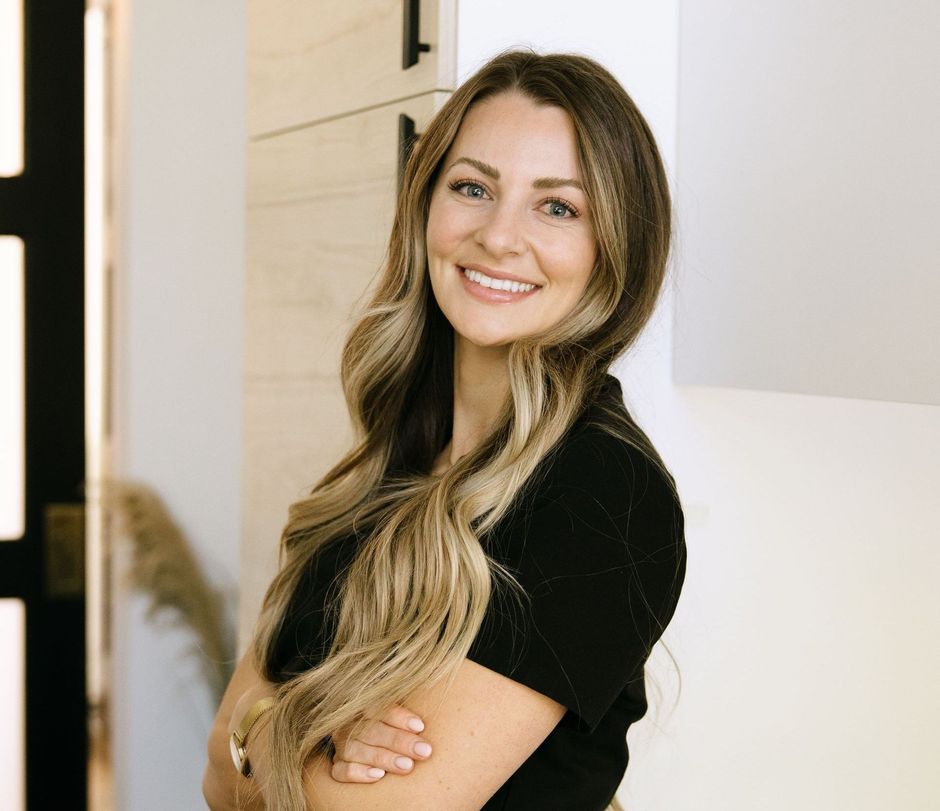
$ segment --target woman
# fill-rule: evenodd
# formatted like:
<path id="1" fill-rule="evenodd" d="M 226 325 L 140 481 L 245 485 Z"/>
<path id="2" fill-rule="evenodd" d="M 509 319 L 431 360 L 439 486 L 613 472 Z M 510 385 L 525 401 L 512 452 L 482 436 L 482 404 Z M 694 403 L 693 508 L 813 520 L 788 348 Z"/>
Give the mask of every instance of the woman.
<path id="1" fill-rule="evenodd" d="M 424 131 L 407 164 L 383 276 L 344 348 L 341 379 L 359 442 L 291 511 L 282 535 L 281 568 L 267 593 L 253 642 L 228 687 L 210 742 L 204 791 L 212 809 L 254 806 L 281 809 L 604 809 L 627 768 L 626 730 L 646 711 L 643 666 L 674 612 L 686 569 L 683 516 L 673 477 L 626 409 L 610 364 L 632 345 L 653 312 L 664 278 L 670 238 L 670 200 L 662 163 L 648 126 L 624 90 L 604 68 L 586 57 L 513 51 L 496 56 L 455 92 Z M 252 776 L 239 775 L 227 751 L 235 730 L 235 761 Z M 428 756 L 413 747 L 422 741 L 434 748 Z"/>

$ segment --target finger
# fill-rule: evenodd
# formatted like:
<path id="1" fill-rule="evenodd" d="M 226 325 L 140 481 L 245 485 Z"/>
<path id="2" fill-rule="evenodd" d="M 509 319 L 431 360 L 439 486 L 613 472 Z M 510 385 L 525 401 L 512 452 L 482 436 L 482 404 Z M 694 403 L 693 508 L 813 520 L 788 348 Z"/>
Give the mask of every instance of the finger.
<path id="1" fill-rule="evenodd" d="M 401 729 L 416 732 L 423 732 L 425 724 L 418 714 L 413 712 L 406 707 L 402 705 L 395 704 L 385 713 L 381 716 L 381 720 L 387 724 Z"/>
<path id="2" fill-rule="evenodd" d="M 374 783 L 381 779 L 386 772 L 381 769 L 377 769 L 369 764 L 339 760 L 334 760 L 331 770 L 331 777 L 338 782 L 361 783 Z"/>
<path id="3" fill-rule="evenodd" d="M 427 740 L 415 734 L 388 725 L 380 721 L 372 722 L 356 739 L 348 738 L 343 743 L 343 748 L 338 750 L 344 759 L 363 762 L 371 762 L 358 756 L 359 750 L 349 748 L 357 743 L 385 749 L 400 755 L 422 759 L 429 757 L 431 753 L 431 746 Z"/>
<path id="4" fill-rule="evenodd" d="M 385 748 L 368 745 L 359 740 L 353 739 L 347 743 L 345 750 L 340 759 L 346 761 L 367 764 L 397 774 L 409 774 L 414 766 L 415 758 Z"/>

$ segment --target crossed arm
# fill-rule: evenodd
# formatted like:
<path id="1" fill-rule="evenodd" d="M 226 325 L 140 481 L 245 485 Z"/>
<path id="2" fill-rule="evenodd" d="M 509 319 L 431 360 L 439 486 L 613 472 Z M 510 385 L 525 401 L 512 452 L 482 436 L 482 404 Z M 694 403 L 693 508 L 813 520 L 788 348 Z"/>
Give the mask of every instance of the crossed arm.
<path id="1" fill-rule="evenodd" d="M 333 780 L 328 760 L 305 769 L 304 780 L 308 811 L 343 811 L 354 808 L 392 811 L 403 808 L 432 811 L 444 807 L 458 811 L 478 811 L 551 732 L 565 714 L 565 707 L 553 699 L 470 660 L 465 660 L 449 690 L 442 684 L 417 690 L 403 703 L 426 722 L 422 736 L 433 743 L 433 755 L 427 761 L 417 762 L 411 774 L 401 775 L 389 772 L 376 783 L 346 783 Z M 268 779 L 266 753 L 268 726 L 263 720 L 252 732 L 248 748 L 255 775 L 250 779 L 237 775 L 228 751 L 228 735 L 245 710 L 257 699 L 272 692 L 272 686 L 261 678 L 248 652 L 241 660 L 224 695 L 210 737 L 203 791 L 211 811 L 234 811 L 236 794 L 241 799 L 240 810 L 259 811 L 265 807 L 257 789 Z"/>

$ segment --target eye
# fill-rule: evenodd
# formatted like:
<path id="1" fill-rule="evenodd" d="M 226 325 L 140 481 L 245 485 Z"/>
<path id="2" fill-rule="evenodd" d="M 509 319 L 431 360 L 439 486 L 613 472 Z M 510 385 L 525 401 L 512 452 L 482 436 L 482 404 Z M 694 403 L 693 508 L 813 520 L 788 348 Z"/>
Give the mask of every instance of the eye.
<path id="1" fill-rule="evenodd" d="M 578 210 L 568 201 L 561 198 L 554 197 L 549 199 L 545 202 L 552 217 L 557 219 L 572 218 L 580 216 Z M 566 217 L 565 214 L 570 214 L 570 217 Z"/>
<path id="2" fill-rule="evenodd" d="M 455 191 L 468 190 L 462 195 L 471 199 L 481 199 L 486 193 L 485 187 L 475 181 L 468 179 L 461 179 L 448 184 L 449 188 Z"/>

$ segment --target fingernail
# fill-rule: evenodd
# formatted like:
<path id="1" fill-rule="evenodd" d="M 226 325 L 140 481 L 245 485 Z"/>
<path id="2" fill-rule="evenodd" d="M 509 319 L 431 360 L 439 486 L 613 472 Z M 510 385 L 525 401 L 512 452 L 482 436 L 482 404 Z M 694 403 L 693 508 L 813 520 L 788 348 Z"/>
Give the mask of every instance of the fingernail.
<path id="1" fill-rule="evenodd" d="M 432 751 L 432 747 L 428 743 L 424 742 L 419 742 L 414 745 L 414 749 L 415 753 L 421 756 L 426 757 L 430 755 Z"/>
<path id="2" fill-rule="evenodd" d="M 418 718 L 411 718 L 407 723 L 408 727 L 412 730 L 416 732 L 421 732 L 424 728 L 424 724 L 422 720 Z"/>
<path id="3" fill-rule="evenodd" d="M 367 772 L 368 776 L 371 777 L 376 778 L 384 776 L 385 770 L 375 767 L 370 767 Z"/>
<path id="4" fill-rule="evenodd" d="M 404 757 L 398 757 L 395 759 L 395 763 L 398 768 L 405 769 L 409 769 L 413 766 L 413 762 L 410 758 Z"/>

